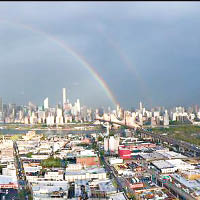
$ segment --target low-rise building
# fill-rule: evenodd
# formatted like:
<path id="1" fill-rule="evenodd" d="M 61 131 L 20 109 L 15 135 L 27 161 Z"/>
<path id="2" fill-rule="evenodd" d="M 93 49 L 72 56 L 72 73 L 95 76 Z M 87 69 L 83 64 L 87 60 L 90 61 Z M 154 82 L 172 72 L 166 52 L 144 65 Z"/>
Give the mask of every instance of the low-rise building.
<path id="1" fill-rule="evenodd" d="M 53 170 L 55 171 L 50 170 L 52 171 L 47 171 L 44 176 L 45 179 L 48 180 L 53 180 L 60 181 L 64 180 L 64 171 L 62 170 Z"/>
<path id="2" fill-rule="evenodd" d="M 177 169 L 175 166 L 168 162 L 163 160 L 160 160 L 156 161 L 152 161 L 151 163 L 158 169 L 160 173 L 174 173 Z"/>
<path id="3" fill-rule="evenodd" d="M 65 180 L 71 182 L 75 181 L 76 180 L 84 180 L 84 179 L 88 180 L 97 179 L 101 180 L 106 179 L 106 173 L 104 168 L 95 168 L 91 169 L 83 170 L 71 172 L 65 172 Z"/>

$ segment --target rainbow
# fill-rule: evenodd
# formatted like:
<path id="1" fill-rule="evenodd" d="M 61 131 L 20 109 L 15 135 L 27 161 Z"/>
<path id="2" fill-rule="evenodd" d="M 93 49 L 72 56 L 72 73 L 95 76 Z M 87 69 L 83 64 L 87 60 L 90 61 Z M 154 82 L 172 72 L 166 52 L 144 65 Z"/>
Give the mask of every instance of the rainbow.
<path id="1" fill-rule="evenodd" d="M 113 40 L 113 36 L 112 38 L 107 35 L 102 29 L 101 27 L 98 27 L 97 30 L 109 43 L 112 47 L 118 53 L 119 57 L 124 63 L 127 68 L 131 71 L 137 80 L 141 88 L 141 92 L 142 92 L 144 96 L 146 96 L 148 102 L 151 108 L 152 102 L 152 100 L 148 94 L 149 90 L 143 79 L 142 79 L 134 66 L 131 62 L 129 58 L 127 56 L 122 50 L 122 49 L 117 42 Z"/>
<path id="2" fill-rule="evenodd" d="M 117 100 L 109 87 L 105 81 L 99 74 L 91 64 L 87 61 L 85 57 L 78 52 L 76 51 L 67 44 L 66 43 L 66 42 L 59 39 L 43 31 L 32 27 L 32 26 L 24 24 L 17 22 L 14 23 L 4 19 L 0 19 L 0 22 L 7 23 L 7 24 L 16 25 L 21 27 L 27 30 L 29 30 L 35 33 L 41 34 L 42 35 L 49 40 L 52 41 L 67 52 L 68 53 L 69 53 L 83 66 L 88 70 L 93 77 L 100 85 L 103 89 L 108 97 L 111 101 L 115 107 L 119 104 Z"/>

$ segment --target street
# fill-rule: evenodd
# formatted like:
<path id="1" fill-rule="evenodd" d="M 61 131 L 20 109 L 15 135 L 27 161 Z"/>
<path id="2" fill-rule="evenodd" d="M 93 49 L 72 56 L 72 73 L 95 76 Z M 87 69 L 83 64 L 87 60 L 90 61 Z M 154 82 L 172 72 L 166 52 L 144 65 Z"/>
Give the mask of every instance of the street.
<path id="1" fill-rule="evenodd" d="M 18 183 L 19 188 L 18 192 L 21 199 L 22 197 L 22 195 L 25 200 L 28 200 L 27 183 L 25 174 L 24 170 L 23 165 L 21 162 L 18 152 L 19 152 L 18 149 L 17 144 L 18 143 L 14 142 L 14 146 L 15 158 L 15 164 L 17 169 L 17 173 Z M 21 193 L 21 197 L 20 195 Z"/>

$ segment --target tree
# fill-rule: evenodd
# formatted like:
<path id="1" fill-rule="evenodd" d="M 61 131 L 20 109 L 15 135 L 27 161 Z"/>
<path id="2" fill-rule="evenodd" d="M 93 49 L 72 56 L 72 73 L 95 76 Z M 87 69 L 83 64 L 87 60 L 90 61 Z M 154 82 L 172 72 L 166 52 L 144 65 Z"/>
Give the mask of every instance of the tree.
<path id="1" fill-rule="evenodd" d="M 53 156 L 49 157 L 49 158 L 42 161 L 41 164 L 42 167 L 47 168 L 58 167 L 58 168 L 62 167 L 62 160 L 59 158 L 55 158 Z"/>
<path id="2" fill-rule="evenodd" d="M 21 138 L 21 135 L 17 134 L 16 134 L 12 136 L 11 137 L 10 139 L 14 141 L 15 141 Z"/>
<path id="3" fill-rule="evenodd" d="M 87 147 L 90 146 L 86 143 L 81 143 L 77 144 L 77 146 Z"/>
<path id="4" fill-rule="evenodd" d="M 30 152 L 26 154 L 27 159 L 28 158 L 31 158 L 32 156 L 32 152 Z"/>
<path id="5" fill-rule="evenodd" d="M 2 167 L 0 164 L 0 174 L 2 174 L 3 165 Z"/>
<path id="6" fill-rule="evenodd" d="M 110 131 L 109 136 L 114 136 L 115 135 L 115 131 L 111 130 Z"/>
<path id="7" fill-rule="evenodd" d="M 44 134 L 43 135 L 40 139 L 41 140 L 45 140 L 46 138 Z"/>
<path id="8" fill-rule="evenodd" d="M 103 141 L 103 137 L 99 136 L 98 136 L 97 140 L 99 141 Z"/>
<path id="9" fill-rule="evenodd" d="M 48 169 L 41 169 L 40 171 L 40 175 L 44 176 L 47 170 Z"/>

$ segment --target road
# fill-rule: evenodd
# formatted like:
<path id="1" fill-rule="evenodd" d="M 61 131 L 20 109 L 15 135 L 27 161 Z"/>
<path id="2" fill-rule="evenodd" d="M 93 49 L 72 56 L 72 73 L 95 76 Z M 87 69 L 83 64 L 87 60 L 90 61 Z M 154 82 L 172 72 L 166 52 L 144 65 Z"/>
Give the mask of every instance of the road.
<path id="1" fill-rule="evenodd" d="M 126 199 L 129 199 L 127 195 L 127 192 L 125 188 L 126 188 L 126 185 L 124 185 L 124 181 L 120 180 L 120 176 L 119 178 L 118 176 L 107 162 L 103 156 L 100 156 L 100 158 L 104 165 L 107 172 L 110 174 L 111 178 L 114 178 L 117 184 L 118 188 L 120 192 L 124 192 Z"/>
<path id="2" fill-rule="evenodd" d="M 19 192 L 23 192 L 25 197 L 23 198 L 26 200 L 28 200 L 28 195 L 27 188 L 28 188 L 25 174 L 22 162 L 21 162 L 18 149 L 17 144 L 15 141 L 13 145 L 14 149 L 15 159 L 15 163 L 17 170 L 17 175 L 19 188 Z"/>
<path id="3" fill-rule="evenodd" d="M 169 144 L 177 145 L 184 148 L 196 153 L 198 157 L 199 155 L 200 157 L 200 148 L 196 145 L 190 144 L 190 143 L 179 140 L 176 140 L 167 136 L 159 135 L 161 134 L 156 134 L 152 132 L 148 132 L 147 130 L 142 127 L 141 126 L 140 131 L 141 133 L 152 137 L 153 138 L 162 140 L 164 142 L 171 143 Z M 131 125 L 127 125 L 121 122 L 115 122 L 107 120 L 100 119 L 96 119 L 103 122 L 107 122 L 116 124 L 120 125 L 125 126 L 130 129 L 135 129 L 136 127 Z"/>
<path id="4" fill-rule="evenodd" d="M 167 181 L 163 181 L 160 176 L 153 171 L 148 168 L 148 164 L 146 161 L 142 161 L 144 162 L 141 166 L 148 172 L 152 175 L 154 175 L 156 178 L 162 185 L 163 186 L 167 188 L 171 191 L 173 191 L 182 199 L 190 200 L 194 200 L 194 198 L 190 195 L 174 185 L 171 182 Z M 178 145 L 181 147 L 187 148 L 188 149 L 199 154 L 200 156 L 200 150 L 198 147 L 187 142 L 182 141 L 173 139 L 166 136 L 161 135 L 153 133 L 154 132 L 147 132 L 145 129 L 141 128 L 140 131 L 140 133 L 145 134 L 152 137 L 153 138 L 159 139 L 163 141 L 167 142 L 171 144 Z M 123 190 L 123 186 L 121 183 L 119 179 L 116 175 L 111 168 L 108 163 L 104 160 L 105 166 L 107 166 L 108 170 L 110 170 L 113 174 L 118 184 L 121 190 L 122 188 Z M 122 123 L 116 123 L 117 124 L 126 126 L 127 128 L 134 129 L 136 128 L 133 126 L 126 125 Z M 112 123 L 115 123 L 115 122 L 110 121 L 106 120 L 100 120 L 100 121 Z"/>
<path id="5" fill-rule="evenodd" d="M 159 139 L 163 141 L 174 145 L 179 145 L 177 146 L 182 147 L 194 152 L 198 153 L 199 156 L 200 154 L 200 148 L 196 145 L 194 145 L 184 141 L 174 139 L 169 137 L 170 136 L 165 136 L 160 134 L 156 134 L 152 132 L 149 132 L 141 130 L 141 133 L 152 137 L 152 138 Z"/>

